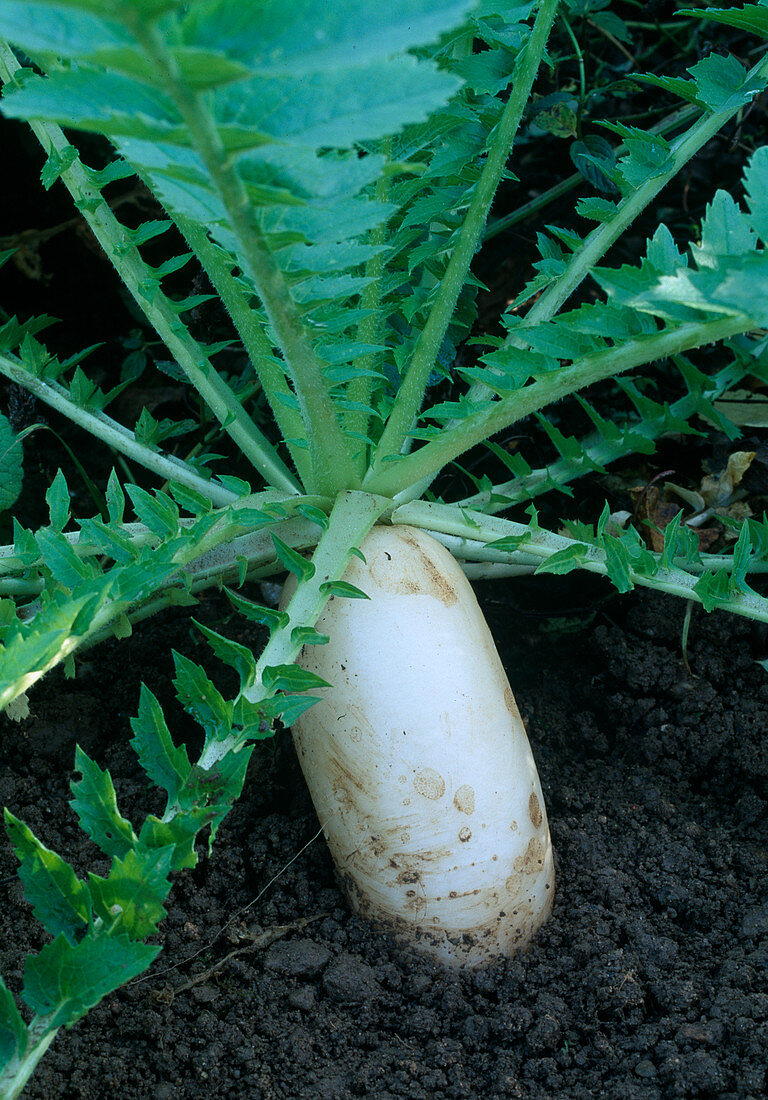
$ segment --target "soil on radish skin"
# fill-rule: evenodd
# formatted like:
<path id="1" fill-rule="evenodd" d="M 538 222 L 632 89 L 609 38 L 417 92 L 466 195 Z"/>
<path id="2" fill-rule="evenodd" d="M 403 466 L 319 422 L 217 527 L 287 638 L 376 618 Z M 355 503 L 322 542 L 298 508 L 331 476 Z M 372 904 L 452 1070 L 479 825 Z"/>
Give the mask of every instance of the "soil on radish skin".
<path id="1" fill-rule="evenodd" d="M 162 952 L 145 978 L 112 994 L 71 1030 L 59 1034 L 24 1094 L 29 1100 L 120 1097 L 124 1100 L 352 1100 L 439 1100 L 560 1097 L 659 1100 L 675 1097 L 757 1098 L 765 1095 L 768 1031 L 768 675 L 754 660 L 749 624 L 722 616 L 694 615 L 688 653 L 692 676 L 681 661 L 681 603 L 642 593 L 604 600 L 591 619 L 562 622 L 519 613 L 520 602 L 536 608 L 540 590 L 530 581 L 482 586 L 481 595 L 520 704 L 540 768 L 557 856 L 558 886 L 554 915 L 527 953 L 480 972 L 450 972 L 402 948 L 346 910 L 287 735 L 258 744 L 243 795 L 220 830 L 212 856 L 176 878 L 161 933 Z M 170 612 L 85 657 L 73 682 L 54 673 L 31 694 L 33 717 L 19 725 L 0 719 L 0 800 L 78 868 L 105 873 L 106 862 L 80 832 L 66 802 L 76 742 L 113 772 L 122 811 L 135 821 L 160 807 L 133 760 L 128 723 L 142 678 L 165 700 L 170 699 L 170 647 L 196 654 L 184 614 Z M 18 991 L 25 952 L 39 949 L 45 939 L 22 896 L 10 845 L 0 845 L 0 932 L 5 978 Z M 589 602 L 608 593 L 564 578 L 562 600 Z M 200 609 L 211 623 L 224 611 L 212 600 Z M 189 728 L 174 717 L 176 736 Z"/>

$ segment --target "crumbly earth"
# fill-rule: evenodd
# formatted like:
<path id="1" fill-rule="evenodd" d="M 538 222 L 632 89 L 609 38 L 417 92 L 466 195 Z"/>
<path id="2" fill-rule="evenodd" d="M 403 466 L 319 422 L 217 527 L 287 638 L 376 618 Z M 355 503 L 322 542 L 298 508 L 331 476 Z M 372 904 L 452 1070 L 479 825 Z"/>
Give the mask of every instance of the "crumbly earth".
<path id="1" fill-rule="evenodd" d="M 542 592 L 535 580 L 482 586 L 483 601 L 529 729 L 546 796 L 557 854 L 558 888 L 554 916 L 527 953 L 481 972 L 451 973 L 410 953 L 347 912 L 286 734 L 257 746 L 244 795 L 220 831 L 212 857 L 177 878 L 161 933 L 163 950 L 148 975 L 109 997 L 53 1044 L 24 1095 L 31 1100 L 195 1100 L 464 1100 L 470 1098 L 657 1100 L 693 1097 L 750 1100 L 767 1094 L 768 1029 L 768 674 L 757 664 L 754 631 L 738 620 L 694 613 L 688 649 L 689 674 L 681 657 L 682 604 L 645 593 L 610 598 L 607 590 L 567 578 L 555 582 L 564 621 L 530 614 Z M 66 802 L 76 742 L 113 771 L 122 810 L 135 820 L 159 806 L 133 761 L 128 724 L 141 678 L 168 701 L 171 646 L 193 656 L 198 647 L 182 614 L 171 612 L 86 656 L 73 682 L 54 674 L 32 694 L 33 717 L 21 726 L 0 720 L 0 800 L 81 870 L 105 871 L 105 860 L 80 833 Z M 13 853 L 5 839 L 0 846 L 0 940 L 6 981 L 18 990 L 24 955 L 44 942 L 15 877 Z M 219 625 L 223 606 L 211 600 L 198 614 Z M 591 614 L 568 617 L 568 600 L 593 608 Z M 174 718 L 177 737 L 191 734 L 182 715 Z"/>

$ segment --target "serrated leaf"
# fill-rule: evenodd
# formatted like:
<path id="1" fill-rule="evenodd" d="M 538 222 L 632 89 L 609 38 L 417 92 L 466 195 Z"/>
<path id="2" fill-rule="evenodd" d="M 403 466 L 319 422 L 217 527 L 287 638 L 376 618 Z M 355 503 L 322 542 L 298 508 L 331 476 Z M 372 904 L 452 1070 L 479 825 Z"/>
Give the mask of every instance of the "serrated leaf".
<path id="1" fill-rule="evenodd" d="M 191 767 L 185 746 L 176 747 L 166 723 L 162 709 L 156 696 L 142 683 L 138 715 L 130 720 L 134 736 L 131 742 L 142 767 L 150 779 L 167 793 L 169 802 L 175 802 L 191 771 Z"/>
<path id="2" fill-rule="evenodd" d="M 716 266 L 720 256 L 744 254 L 755 249 L 757 241 L 744 215 L 730 194 L 722 190 L 718 190 L 707 207 L 702 225 L 701 246 L 691 246 L 699 266 Z"/>
<path id="3" fill-rule="evenodd" d="M 121 816 L 117 807 L 116 795 L 109 771 L 103 770 L 77 745 L 75 766 L 83 778 L 71 782 L 73 797 L 69 804 L 78 816 L 82 828 L 104 853 L 111 856 L 122 857 L 136 844 L 137 838 L 129 821 Z"/>
<path id="4" fill-rule="evenodd" d="M 182 655 L 174 651 L 173 655 L 176 672 L 174 683 L 179 701 L 184 708 L 202 727 L 209 738 L 220 740 L 228 734 L 231 728 L 231 718 L 232 704 L 227 702 L 200 666 Z"/>
<path id="5" fill-rule="evenodd" d="M 198 491 L 179 482 L 171 481 L 169 488 L 172 495 L 179 507 L 195 516 L 206 515 L 212 510 L 211 500 Z"/>
<path id="6" fill-rule="evenodd" d="M 745 188 L 750 212 L 750 221 L 753 228 L 764 243 L 768 242 L 768 146 L 763 146 L 754 152 L 748 163 L 744 173 Z"/>
<path id="7" fill-rule="evenodd" d="M 278 559 L 289 572 L 297 576 L 299 582 L 307 581 L 314 576 L 315 568 L 311 561 L 304 558 L 300 553 L 289 546 L 273 532 L 271 536 Z"/>
<path id="8" fill-rule="evenodd" d="M 318 688 L 331 686 L 327 681 L 309 670 L 304 669 L 294 664 L 284 664 L 273 666 L 268 666 L 263 671 L 262 678 L 265 685 L 274 692 L 283 691 L 291 693 L 296 692 L 302 692 Z"/>
<path id="9" fill-rule="evenodd" d="M 215 91 L 215 114 L 220 127 L 238 127 L 250 133 L 268 135 L 283 142 L 313 147 L 350 148 L 357 142 L 374 140 L 397 131 L 405 125 L 423 120 L 459 89 L 459 80 L 430 63 L 406 55 L 372 62 L 362 68 L 312 72 L 301 76 L 300 93 L 294 75 L 256 76 Z"/>
<path id="10" fill-rule="evenodd" d="M 631 568 L 628 554 L 626 548 L 616 537 L 604 537 L 603 546 L 606 558 L 607 575 L 619 592 L 624 593 L 631 591 L 634 586 L 631 576 Z"/>
<path id="11" fill-rule="evenodd" d="M 559 575 L 564 575 L 581 566 L 587 556 L 587 547 L 581 544 L 577 544 L 562 549 L 556 552 L 550 557 L 545 560 L 536 568 L 535 573 L 549 573 Z"/>
<path id="12" fill-rule="evenodd" d="M 717 54 L 711 54 L 687 70 L 696 82 L 700 99 L 713 111 L 732 109 L 749 102 L 762 85 L 756 77 L 747 82 L 747 73 L 741 63 L 732 55 L 721 56 Z"/>
<path id="13" fill-rule="evenodd" d="M 74 942 L 75 934 L 88 925 L 90 914 L 90 898 L 87 885 L 79 880 L 70 865 L 56 853 L 44 846 L 26 825 L 6 809 L 4 813 L 6 826 L 17 857 L 21 864 L 18 873 L 23 884 L 26 900 L 32 905 L 35 916 L 52 935 L 63 934 Z"/>
<path id="14" fill-rule="evenodd" d="M 163 537 L 175 535 L 179 528 L 179 510 L 167 494 L 159 493 L 154 496 L 137 486 L 129 484 L 125 486 L 131 500 L 138 519 L 153 532 Z"/>
<path id="15" fill-rule="evenodd" d="M 62 934 L 51 943 L 46 944 L 36 956 L 28 956 L 25 964 L 23 993 L 25 1001 L 36 1014 L 50 1018 L 49 1025 L 53 1028 L 72 1025 L 98 1003 L 105 996 L 147 969 L 160 951 L 160 947 L 133 942 L 126 936 L 87 936 L 75 945 L 70 944 Z"/>
<path id="16" fill-rule="evenodd" d="M 745 3 L 741 9 L 728 8 L 682 9 L 677 14 L 697 17 L 714 21 L 749 31 L 764 37 L 768 37 L 768 12 L 762 0 L 757 3 Z"/>
<path id="17" fill-rule="evenodd" d="M 224 588 L 225 593 L 232 604 L 246 619 L 259 625 L 267 627 L 271 632 L 286 625 L 290 617 L 285 613 L 272 608 L 265 607 L 245 598 L 230 589 Z"/>
<path id="18" fill-rule="evenodd" d="M 448 29 L 461 21 L 471 5 L 470 0 L 395 0 L 384 7 L 377 4 L 374 18 L 366 18 L 366 8 L 357 0 L 335 0 L 332 7 L 320 7 L 311 0 L 293 0 L 288 8 L 281 0 L 260 0 L 258 17 L 236 0 L 215 0 L 190 13 L 184 22 L 184 39 L 186 43 L 225 51 L 253 70 L 287 72 L 297 75 L 320 71 L 333 72 L 343 67 L 361 66 L 437 39 Z"/>
<path id="19" fill-rule="evenodd" d="M 148 815 L 142 826 L 139 837 L 139 846 L 154 850 L 173 847 L 172 866 L 173 871 L 196 866 L 197 860 L 194 846 L 197 833 L 212 821 L 216 812 L 206 805 L 197 807 L 186 808 L 183 812 L 177 814 L 169 821 L 162 821 L 152 814 Z"/>
<path id="20" fill-rule="evenodd" d="M 251 651 L 246 647 L 214 631 L 193 619 L 194 624 L 203 634 L 217 657 L 234 669 L 239 674 L 241 690 L 254 681 L 256 674 L 256 661 Z"/>
<path id="21" fill-rule="evenodd" d="M 133 540 L 128 533 L 116 527 L 108 526 L 98 519 L 81 521 L 81 540 L 95 545 L 100 552 L 112 558 L 118 563 L 127 564 L 134 562 L 140 553 L 140 548 L 135 545 Z"/>
<path id="22" fill-rule="evenodd" d="M 267 701 L 264 707 L 264 714 L 272 719 L 279 717 L 285 726 L 290 727 L 305 712 L 322 699 L 318 696 L 306 695 L 278 695 Z"/>
<path id="23" fill-rule="evenodd" d="M 107 486 L 106 495 L 105 493 L 110 523 L 117 526 L 123 523 L 125 504 L 125 496 L 120 482 L 114 469 L 110 473 Z"/>
<path id="24" fill-rule="evenodd" d="M 123 859 L 115 858 L 108 878 L 89 873 L 89 885 L 95 913 L 103 920 L 111 935 L 126 933 L 132 940 L 142 940 L 155 932 L 159 923 L 166 915 L 163 903 L 171 888 L 169 876 L 172 867 L 174 848 L 170 847 L 150 849 L 142 848 L 130 850 Z"/>
<path id="25" fill-rule="evenodd" d="M 35 537 L 42 559 L 53 575 L 55 579 L 69 589 L 74 589 L 80 582 L 94 576 L 94 566 L 78 556 L 69 541 L 64 536 L 42 527 Z"/>
<path id="26" fill-rule="evenodd" d="M 41 4 L 24 0 L 3 0 L 0 10 L 0 35 L 33 54 L 37 51 L 49 52 L 60 58 L 71 58 L 94 55 L 97 51 L 133 44 L 133 40 L 120 24 L 107 18 L 76 10 L 65 4 L 46 3 L 41 11 Z"/>
<path id="27" fill-rule="evenodd" d="M 131 136 L 153 140 L 186 141 L 186 129 L 172 102 L 162 93 L 124 75 L 82 69 L 57 72 L 45 77 L 30 77 L 21 88 L 7 87 L 3 99 L 3 112 L 10 117 L 45 120 L 114 136 Z"/>

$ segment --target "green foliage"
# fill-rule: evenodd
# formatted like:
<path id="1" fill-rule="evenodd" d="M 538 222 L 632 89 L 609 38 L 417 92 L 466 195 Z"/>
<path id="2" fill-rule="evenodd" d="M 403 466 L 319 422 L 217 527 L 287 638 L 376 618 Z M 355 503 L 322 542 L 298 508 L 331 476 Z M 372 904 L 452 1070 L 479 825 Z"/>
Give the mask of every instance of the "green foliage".
<path id="1" fill-rule="evenodd" d="M 157 364 L 204 414 L 175 422 L 143 411 L 131 427 L 105 411 L 150 363 L 145 337 L 117 383 L 103 390 L 88 373 L 96 345 L 62 360 L 42 342 L 52 319 L 0 316 L 0 372 L 136 465 L 161 489 L 123 483 L 113 470 L 94 517 L 73 517 L 69 486 L 60 471 L 45 494 L 49 520 L 35 531 L 14 520 L 12 545 L 1 550 L 0 633 L 0 706 L 21 698 L 48 669 L 169 604 L 192 605 L 206 586 L 223 586 L 235 612 L 268 635 L 262 655 L 197 622 L 215 658 L 236 672 L 238 689 L 230 698 L 207 669 L 183 653 L 174 654 L 176 699 L 203 731 L 197 761 L 174 739 L 158 699 L 143 686 L 131 742 L 147 779 L 166 794 L 166 810 L 134 824 L 122 815 L 109 771 L 78 749 L 71 805 L 85 833 L 111 862 L 109 873 L 81 875 L 10 813 L 5 816 L 27 900 L 52 939 L 26 966 L 22 996 L 34 1019 L 28 1025 L 0 981 L 0 1087 L 15 1097 L 58 1027 L 69 1026 L 106 994 L 150 965 L 158 949 L 145 943 L 161 923 L 173 871 L 195 865 L 200 832 L 212 839 L 243 784 L 253 742 L 300 715 L 328 685 L 294 664 L 301 647 L 328 641 L 315 627 L 328 598 L 367 598 L 343 577 L 349 557 L 374 521 L 413 522 L 460 544 L 457 553 L 498 566 L 536 563 L 539 573 L 599 572 L 624 593 L 641 583 L 714 607 L 768 620 L 768 604 L 748 583 L 768 558 L 767 526 L 751 519 L 739 527 L 733 552 L 711 560 L 679 517 L 665 528 L 663 551 L 653 555 L 635 528 L 618 529 L 607 508 L 593 526 L 574 519 L 567 537 L 543 530 L 533 509 L 526 524 L 494 515 L 630 454 L 649 454 L 663 434 L 700 432 L 703 418 L 736 437 L 714 401 L 748 374 L 765 379 L 768 284 L 768 145 L 751 153 L 744 174 L 745 209 L 723 190 L 713 194 L 698 235 L 683 243 L 661 223 L 638 264 L 604 267 L 606 251 L 692 155 L 768 86 L 768 68 L 713 51 L 676 78 L 657 73 L 638 78 L 687 104 L 686 127 L 674 138 L 614 119 L 599 134 L 580 134 L 583 104 L 565 109 L 558 93 L 531 109 L 531 94 L 557 8 L 555 0 L 511 5 L 493 0 L 342 0 L 327 6 L 304 0 L 4 0 L 0 7 L 0 75 L 5 115 L 28 120 L 44 149 L 43 187 L 62 182 L 164 349 Z M 549 131 L 578 135 L 571 152 L 582 178 L 601 194 L 581 197 L 575 211 L 594 225 L 587 233 L 548 224 L 538 233 L 539 260 L 502 319 L 506 334 L 472 337 L 486 351 L 476 363 L 455 354 L 476 325 L 479 281 L 470 268 L 498 184 L 515 180 L 508 159 L 521 130 L 526 143 Z M 442 468 L 482 444 L 509 475 L 500 483 L 469 473 L 477 493 L 452 504 L 420 501 Z M 542 470 L 490 439 L 529 414 L 535 416 L 556 457 Z M 165 213 L 127 227 L 104 196 L 110 186 L 132 177 L 149 191 Z M 15 502 L 22 477 L 20 439 L 0 417 L 0 509 Z M 296 577 L 295 592 L 280 611 L 255 602 L 243 590 L 248 580 L 286 570 Z M 686 13 L 766 37 L 765 3 Z M 631 32 L 604 0 L 568 0 L 567 9 L 622 43 Z M 192 313 L 211 298 L 223 303 L 237 338 L 202 343 Z M 583 389 L 613 376 L 632 410 L 620 422 L 605 417 Z M 115 157 L 97 172 L 83 164 L 73 135 L 78 129 L 106 137 Z M 629 373 L 670 356 L 679 397 L 659 400 L 650 380 Z M 587 431 L 569 436 L 548 406 L 569 396 L 580 402 Z M 213 423 L 253 468 L 259 491 L 225 465 Z M 180 274 L 202 267 L 215 292 L 177 295 Z M 719 340 L 725 349 L 717 372 L 700 370 L 694 349 Z M 587 276 L 595 283 L 576 309 L 565 304 Z M 239 345 L 249 364 L 238 374 L 228 353 Z M 186 460 L 175 450 L 195 432 Z"/>
<path id="2" fill-rule="evenodd" d="M 10 508 L 16 501 L 21 491 L 23 472 L 23 457 L 21 441 L 13 431 L 9 421 L 5 416 L 0 415 L 0 511 Z"/>

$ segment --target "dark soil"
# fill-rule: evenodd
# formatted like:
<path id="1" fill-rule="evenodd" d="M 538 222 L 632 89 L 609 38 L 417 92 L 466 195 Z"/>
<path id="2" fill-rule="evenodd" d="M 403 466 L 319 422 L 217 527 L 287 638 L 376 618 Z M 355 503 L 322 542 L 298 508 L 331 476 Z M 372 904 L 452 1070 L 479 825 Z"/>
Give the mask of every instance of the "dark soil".
<path id="1" fill-rule="evenodd" d="M 755 660 L 755 630 L 742 621 L 694 612 L 686 667 L 681 656 L 682 605 L 645 593 L 619 598 L 592 577 L 507 582 L 481 587 L 481 596 L 528 727 L 549 810 L 559 876 L 554 915 L 527 953 L 479 973 L 450 973 L 408 951 L 348 913 L 286 733 L 257 745 L 245 791 L 196 869 L 177 876 L 160 938 L 164 949 L 148 974 L 106 999 L 70 1031 L 59 1034 L 24 1095 L 32 1100 L 293 1100 L 502 1100 L 667 1100 L 673 1098 L 754 1099 L 768 1095 L 768 677 Z M 142 679 L 162 699 L 177 740 L 196 736 L 173 700 L 171 648 L 202 658 L 185 613 L 173 610 L 84 656 L 73 682 L 53 673 L 31 693 L 33 717 L 18 726 L 0 715 L 0 800 L 82 873 L 106 873 L 107 862 L 81 832 L 67 804 L 76 743 L 112 771 L 122 811 L 136 823 L 160 808 L 128 745 Z M 13 166 L 0 245 L 20 250 L 0 277 L 2 305 L 24 317 L 43 310 L 67 320 L 45 337 L 61 356 L 103 340 L 88 369 L 106 387 L 118 382 L 133 328 L 150 337 L 58 185 L 43 194 L 38 185 L 40 154 L 22 126 L 5 122 L 2 146 Z M 765 96 L 708 145 L 664 192 L 608 262 L 634 262 L 660 219 L 685 241 L 716 184 L 737 195 L 744 160 L 765 135 Z M 585 229 L 568 196 L 492 241 L 477 269 L 491 291 L 480 302 L 481 332 L 494 325 L 498 310 L 532 273 L 535 229 L 545 222 Z M 673 107 L 658 94 L 626 85 L 626 55 L 581 21 L 588 76 L 607 90 L 584 107 L 584 132 L 599 133 L 592 119 L 621 117 L 644 126 Z M 712 24 L 660 38 L 651 23 L 633 44 L 639 67 L 676 76 L 715 46 L 751 62 L 754 38 Z M 0 970 L 15 993 L 21 986 L 24 956 L 45 941 L 18 884 L 12 849 L 0 829 Z M 20 520 L 33 527 L 46 521 L 43 495 L 58 466 L 65 468 L 77 516 L 94 512 L 83 480 L 51 433 L 39 432 L 28 445 Z M 493 211 L 498 217 L 573 172 L 568 140 L 537 138 L 520 143 L 520 185 L 506 184 Z M 721 443 L 674 439 L 641 469 L 641 485 L 661 469 L 696 488 L 706 459 L 722 470 Z M 90 441 L 47 409 L 16 409 L 16 425 L 45 420 L 70 443 L 99 485 L 106 474 Z M 573 502 L 544 517 L 556 525 L 563 510 L 594 521 L 608 495 L 612 508 L 628 506 L 612 481 L 591 478 Z M 174 387 L 152 367 L 140 399 L 159 416 L 187 414 Z M 667 20 L 681 3 L 650 0 L 644 6 L 616 5 L 626 18 Z M 127 223 L 156 215 L 143 194 L 114 192 Z M 576 88 L 578 73 L 573 57 L 543 79 L 542 93 Z M 521 437 L 535 466 L 552 456 L 535 425 Z M 217 627 L 227 610 L 213 599 L 195 610 L 196 617 Z M 214 307 L 203 308 L 198 327 L 220 340 Z M 1 383 L 0 410 L 13 413 L 19 394 Z M 132 424 L 139 410 L 117 406 L 116 418 Z M 89 161 L 99 164 L 100 146 L 85 144 Z M 448 498 L 471 490 L 451 484 Z M 150 361 L 165 353 L 151 344 Z"/>
<path id="2" fill-rule="evenodd" d="M 536 580 L 483 586 L 481 595 L 526 721 L 541 773 L 559 865 L 555 913 L 528 953 L 481 972 L 449 972 L 411 953 L 349 913 L 338 887 L 287 734 L 258 745 L 244 793 L 219 833 L 212 857 L 177 877 L 161 938 L 164 949 L 149 974 L 110 997 L 73 1028 L 59 1034 L 24 1095 L 34 1098 L 337 1100 L 363 1096 L 376 1100 L 487 1098 L 758 1098 L 767 1093 L 768 1020 L 768 678 L 751 654 L 749 624 L 719 616 L 694 615 L 686 672 L 680 649 L 682 605 L 648 594 L 610 598 L 569 578 L 560 582 L 563 621 L 530 614 L 543 596 Z M 32 694 L 33 717 L 21 726 L 0 719 L 0 800 L 79 869 L 105 873 L 105 861 L 81 834 L 66 803 L 76 742 L 113 771 L 123 812 L 137 820 L 156 807 L 127 744 L 140 678 L 167 699 L 172 645 L 193 656 L 196 646 L 183 615 L 173 611 L 87 656 L 74 682 L 54 673 Z M 0 849 L 1 929 L 5 978 L 18 989 L 24 954 L 42 942 L 15 876 L 14 859 L 6 841 Z M 593 616 L 567 617 L 576 600 L 597 609 Z M 201 612 L 214 623 L 223 609 L 213 600 Z"/>

